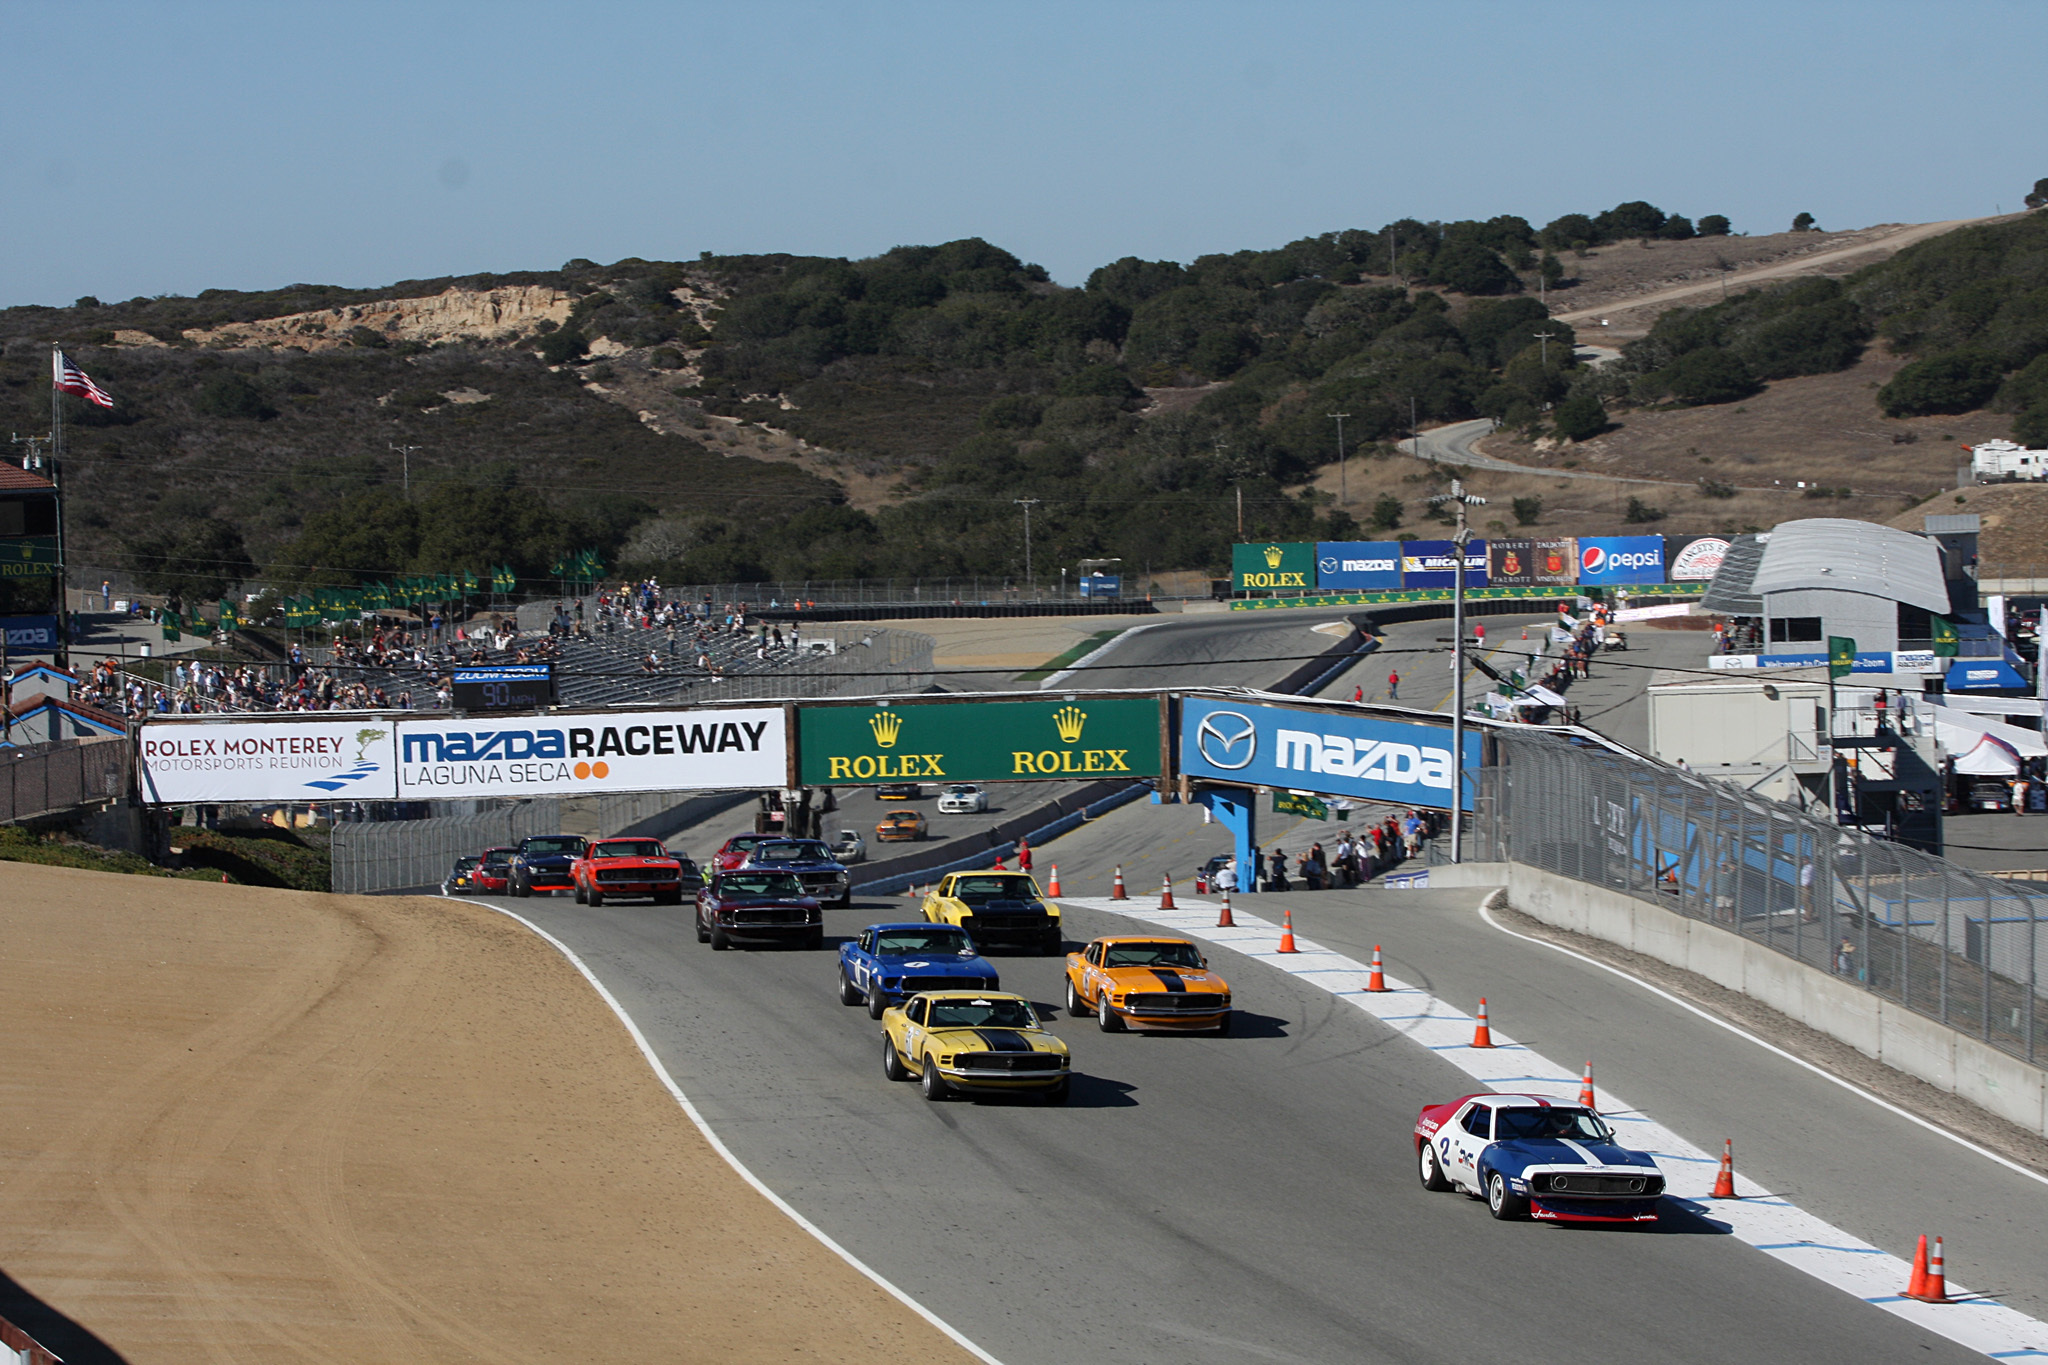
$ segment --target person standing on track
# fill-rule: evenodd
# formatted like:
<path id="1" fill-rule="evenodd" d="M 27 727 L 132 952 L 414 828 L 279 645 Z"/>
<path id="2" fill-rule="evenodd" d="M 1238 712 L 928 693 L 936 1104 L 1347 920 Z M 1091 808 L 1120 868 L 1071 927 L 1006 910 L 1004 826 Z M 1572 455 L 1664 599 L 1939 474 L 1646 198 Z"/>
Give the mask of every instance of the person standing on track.
<path id="1" fill-rule="evenodd" d="M 1388 677 L 1389 699 L 1398 699 L 1398 687 L 1400 678 L 1397 670 L 1390 670 Z"/>
<path id="2" fill-rule="evenodd" d="M 1027 839 L 1020 837 L 1017 848 L 1017 859 L 1019 869 L 1025 873 L 1030 874 L 1033 868 L 1032 853 Z"/>

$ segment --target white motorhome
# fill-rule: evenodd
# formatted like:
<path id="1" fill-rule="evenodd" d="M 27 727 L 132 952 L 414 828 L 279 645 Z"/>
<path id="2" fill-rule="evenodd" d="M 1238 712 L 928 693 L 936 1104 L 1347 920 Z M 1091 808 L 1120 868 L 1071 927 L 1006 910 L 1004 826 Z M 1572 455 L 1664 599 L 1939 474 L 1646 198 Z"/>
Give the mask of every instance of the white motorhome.
<path id="1" fill-rule="evenodd" d="M 2006 439 L 1994 439 L 1967 448 L 1972 454 L 1972 475 L 1979 482 L 2015 480 L 2040 480 L 2048 477 L 2048 450 L 2033 450 Z"/>

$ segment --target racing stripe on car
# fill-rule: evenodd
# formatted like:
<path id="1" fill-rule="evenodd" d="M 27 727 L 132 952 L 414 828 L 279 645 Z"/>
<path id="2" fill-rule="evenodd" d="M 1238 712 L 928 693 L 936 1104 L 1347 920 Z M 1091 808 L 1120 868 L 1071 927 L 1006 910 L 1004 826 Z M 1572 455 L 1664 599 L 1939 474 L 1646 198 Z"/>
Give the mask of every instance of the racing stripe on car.
<path id="1" fill-rule="evenodd" d="M 991 1029 L 975 1029 L 974 1033 L 983 1041 L 988 1051 L 1002 1053 L 1027 1053 L 1036 1051 L 1030 1041 L 1022 1034 L 1013 1030 Z"/>
<path id="2" fill-rule="evenodd" d="M 1166 991 L 1174 993 L 1185 993 L 1188 989 L 1178 973 L 1170 970 L 1155 967 L 1150 969 L 1152 973 L 1160 982 Z"/>
<path id="3" fill-rule="evenodd" d="M 1590 1150 L 1580 1143 L 1571 1139 L 1561 1137 L 1556 1139 L 1559 1143 L 1573 1152 L 1583 1162 L 1589 1166 L 1599 1167 L 1606 1164 L 1594 1156 Z"/>

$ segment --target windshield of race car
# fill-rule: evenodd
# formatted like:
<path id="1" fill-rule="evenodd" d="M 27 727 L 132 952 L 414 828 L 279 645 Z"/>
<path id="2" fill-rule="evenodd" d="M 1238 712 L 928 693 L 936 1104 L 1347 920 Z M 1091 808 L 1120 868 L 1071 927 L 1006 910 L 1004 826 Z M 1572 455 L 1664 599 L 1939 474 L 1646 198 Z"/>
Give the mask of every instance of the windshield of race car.
<path id="1" fill-rule="evenodd" d="M 985 875 L 962 877 L 955 882 L 953 894 L 957 898 L 971 903 L 980 900 L 1005 898 L 1016 899 L 1031 899 L 1034 894 L 1030 879 L 1025 876 Z"/>
<path id="2" fill-rule="evenodd" d="M 504 868 L 509 862 L 513 852 L 509 849 L 495 849 L 489 851 L 483 856 L 481 866 L 485 868 Z"/>
<path id="3" fill-rule="evenodd" d="M 1613 1133 L 1599 1117 L 1585 1110 L 1554 1107 L 1553 1108 L 1504 1108 L 1496 1110 L 1495 1139 L 1566 1139 L 1607 1142 L 1613 1139 Z"/>
<path id="4" fill-rule="evenodd" d="M 453 869 L 458 872 L 466 871 L 475 867 L 481 862 L 481 855 L 465 855 L 457 859 Z"/>
<path id="5" fill-rule="evenodd" d="M 1123 943 L 1107 945 L 1104 964 L 1108 967 L 1138 967 L 1163 966 L 1199 969 L 1202 965 L 1199 953 L 1192 944 L 1179 942 L 1157 942 L 1153 943 Z"/>
<path id="6" fill-rule="evenodd" d="M 668 856 L 666 848 L 657 840 L 616 840 L 600 842 L 589 851 L 592 858 L 660 858 Z"/>
<path id="7" fill-rule="evenodd" d="M 764 843 L 753 849 L 752 858 L 757 862 L 831 861 L 831 853 L 820 840 L 785 840 Z"/>
<path id="8" fill-rule="evenodd" d="M 570 836 L 560 837 L 535 837 L 527 839 L 522 846 L 522 851 L 529 855 L 547 855 L 579 852 L 582 842 L 581 838 Z"/>
<path id="9" fill-rule="evenodd" d="M 798 876 L 788 873 L 747 872 L 722 876 L 717 881 L 717 894 L 726 897 L 798 897 L 804 893 Z"/>
<path id="10" fill-rule="evenodd" d="M 972 1028 L 989 1027 L 1019 1029 L 1036 1027 L 1038 1022 L 1028 1002 L 1014 999 L 938 999 L 931 1003 L 928 1025 L 935 1028 L 960 1027 Z"/>
<path id="11" fill-rule="evenodd" d="M 879 956 L 905 955 L 917 953 L 962 954 L 971 950 L 966 933 L 958 928 L 934 926 L 929 929 L 893 930 L 878 934 L 873 952 Z"/>

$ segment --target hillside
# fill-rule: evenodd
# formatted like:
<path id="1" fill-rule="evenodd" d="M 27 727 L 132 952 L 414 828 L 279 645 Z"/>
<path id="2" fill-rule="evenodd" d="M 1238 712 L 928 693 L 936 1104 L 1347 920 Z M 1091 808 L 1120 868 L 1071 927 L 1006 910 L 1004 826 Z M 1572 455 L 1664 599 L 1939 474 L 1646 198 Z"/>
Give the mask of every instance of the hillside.
<path id="1" fill-rule="evenodd" d="M 1638 201 L 1536 227 L 1514 216 L 1449 224 L 1403 222 L 1180 263 L 1123 258 L 1073 288 L 980 239 L 898 249 L 864 261 L 767 255 L 568 263 L 559 270 L 406 282 L 371 291 L 319 287 L 0 310 L 0 414 L 17 433 L 46 424 L 48 344 L 56 342 L 118 397 L 111 414 L 69 398 L 72 557 L 81 574 L 205 597 L 241 582 L 297 588 L 513 563 L 528 590 L 550 591 L 546 568 L 565 552 L 593 546 L 609 568 L 680 581 L 1021 572 L 1021 498 L 1035 498 L 1034 557 L 1043 578 L 1083 557 L 1122 557 L 1126 573 L 1222 567 L 1243 497 L 1244 535 L 1343 537 L 1412 523 L 1434 473 L 1403 468 L 1386 443 L 1409 425 L 1487 415 L 1535 436 L 1583 394 L 1647 403 L 1637 357 L 1598 373 L 1574 360 L 1572 331 L 1531 295 L 1545 285 L 1552 307 L 1653 286 L 1652 257 L 1689 279 L 1709 254 L 1761 267 L 1856 234 L 1790 234 L 1797 242 L 1728 237 L 1726 219 L 1687 220 Z M 1346 507 L 1317 487 L 1335 456 L 1337 412 L 1354 459 Z"/>

